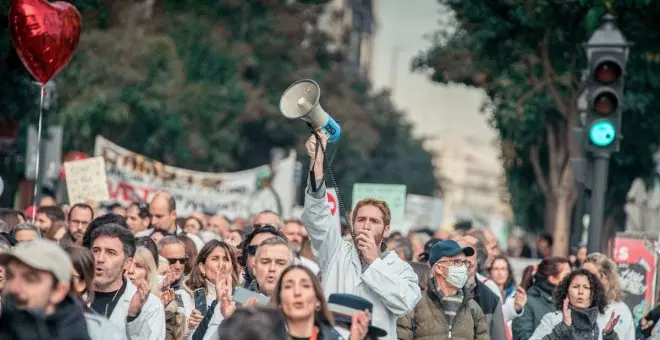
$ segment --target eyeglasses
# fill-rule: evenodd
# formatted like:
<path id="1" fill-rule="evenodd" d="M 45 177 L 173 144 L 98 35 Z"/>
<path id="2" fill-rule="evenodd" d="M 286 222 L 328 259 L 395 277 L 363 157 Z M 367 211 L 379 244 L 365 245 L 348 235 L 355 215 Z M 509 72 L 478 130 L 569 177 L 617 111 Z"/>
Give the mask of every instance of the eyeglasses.
<path id="1" fill-rule="evenodd" d="M 470 261 L 458 259 L 453 259 L 455 260 L 446 260 L 438 261 L 438 263 L 448 263 L 450 267 L 451 266 L 456 267 L 460 266 L 465 265 L 468 269 L 472 267 L 472 263 Z"/>
<path id="2" fill-rule="evenodd" d="M 188 260 L 188 258 L 167 258 L 168 261 L 170 265 L 173 265 L 178 262 L 181 264 L 186 264 Z"/>
<path id="3" fill-rule="evenodd" d="M 247 247 L 247 251 L 248 255 L 252 256 L 256 255 L 256 252 L 258 248 L 258 245 L 250 245 L 248 246 Z"/>

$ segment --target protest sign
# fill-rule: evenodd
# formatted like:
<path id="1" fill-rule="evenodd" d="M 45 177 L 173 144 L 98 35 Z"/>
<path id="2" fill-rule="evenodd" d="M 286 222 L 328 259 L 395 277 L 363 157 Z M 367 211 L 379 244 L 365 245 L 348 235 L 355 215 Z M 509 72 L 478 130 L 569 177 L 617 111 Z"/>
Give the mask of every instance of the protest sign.
<path id="1" fill-rule="evenodd" d="M 110 199 L 121 202 L 149 201 L 157 191 L 167 191 L 173 195 L 177 203 L 177 212 L 181 217 L 196 211 L 209 210 L 234 218 L 239 217 L 247 218 L 256 211 L 271 210 L 278 212 L 285 218 L 289 217 L 294 197 L 294 172 L 296 155 L 295 151 L 290 152 L 288 157 L 271 167 L 267 165 L 234 173 L 207 173 L 174 167 L 123 148 L 100 136 L 96 136 L 95 155 L 105 159 Z M 270 174 L 274 176 L 271 181 L 262 179 Z"/>
<path id="2" fill-rule="evenodd" d="M 406 185 L 378 184 L 356 183 L 353 187 L 353 202 L 352 207 L 354 208 L 359 201 L 365 198 L 373 198 L 385 201 L 389 206 L 391 213 L 391 232 L 399 231 L 405 235 L 407 232 L 406 226 L 404 225 L 406 194 Z"/>
<path id="3" fill-rule="evenodd" d="M 64 162 L 64 166 L 66 177 L 67 191 L 70 204 L 82 203 L 88 201 L 101 202 L 109 199 L 109 195 L 105 169 L 105 163 L 103 157 L 94 157 L 86 159 L 68 162 Z"/>
<path id="4" fill-rule="evenodd" d="M 655 304 L 655 294 L 657 259 L 656 253 L 645 246 L 644 239 L 632 236 L 618 235 L 612 242 L 612 247 L 613 253 L 612 258 L 617 264 L 619 268 L 619 283 L 624 296 L 624 303 L 629 307 L 635 321 L 638 322 Z"/>

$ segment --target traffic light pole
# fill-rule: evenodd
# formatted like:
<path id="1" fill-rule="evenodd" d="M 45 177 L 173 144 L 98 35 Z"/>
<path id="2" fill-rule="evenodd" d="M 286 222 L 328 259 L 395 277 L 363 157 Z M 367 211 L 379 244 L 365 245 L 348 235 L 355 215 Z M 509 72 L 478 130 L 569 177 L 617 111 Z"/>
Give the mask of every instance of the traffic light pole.
<path id="1" fill-rule="evenodd" d="M 593 156 L 594 160 L 593 165 L 593 186 L 591 198 L 591 207 L 588 234 L 588 246 L 587 244 L 588 253 L 598 252 L 602 252 L 604 219 L 605 198 L 607 187 L 610 152 L 595 152 Z"/>

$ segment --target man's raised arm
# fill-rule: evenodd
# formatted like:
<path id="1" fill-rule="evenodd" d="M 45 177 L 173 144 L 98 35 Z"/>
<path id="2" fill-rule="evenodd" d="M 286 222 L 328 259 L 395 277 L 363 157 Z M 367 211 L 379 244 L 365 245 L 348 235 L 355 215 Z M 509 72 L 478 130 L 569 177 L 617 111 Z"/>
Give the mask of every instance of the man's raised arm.
<path id="1" fill-rule="evenodd" d="M 305 144 L 307 152 L 310 157 L 310 174 L 305 192 L 305 199 L 303 212 L 301 219 L 308 232 L 312 247 L 322 271 L 327 267 L 329 260 L 333 258 L 341 246 L 342 242 L 341 233 L 341 229 L 333 223 L 330 206 L 327 200 L 325 183 L 324 178 L 324 155 L 323 151 L 317 144 L 316 136 L 312 135 Z M 324 149 L 327 145 L 327 138 L 323 132 L 318 132 L 323 144 Z"/>

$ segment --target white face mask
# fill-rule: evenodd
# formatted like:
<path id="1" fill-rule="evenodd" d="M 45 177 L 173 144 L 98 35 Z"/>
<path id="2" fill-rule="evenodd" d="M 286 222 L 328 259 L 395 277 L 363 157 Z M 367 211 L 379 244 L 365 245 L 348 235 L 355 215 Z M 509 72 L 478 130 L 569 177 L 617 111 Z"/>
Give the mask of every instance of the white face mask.
<path id="1" fill-rule="evenodd" d="M 160 284 L 162 283 L 165 277 L 164 275 L 157 275 L 157 283 Z"/>
<path id="2" fill-rule="evenodd" d="M 448 268 L 448 274 L 445 278 L 447 282 L 458 289 L 462 289 L 465 285 L 467 281 L 468 277 L 468 270 L 466 265 L 460 265 L 462 266 L 445 267 Z"/>

